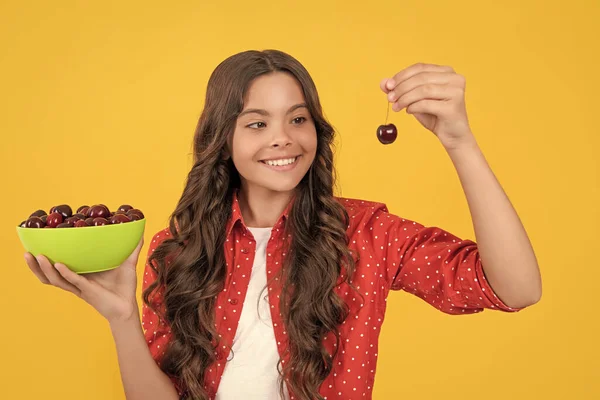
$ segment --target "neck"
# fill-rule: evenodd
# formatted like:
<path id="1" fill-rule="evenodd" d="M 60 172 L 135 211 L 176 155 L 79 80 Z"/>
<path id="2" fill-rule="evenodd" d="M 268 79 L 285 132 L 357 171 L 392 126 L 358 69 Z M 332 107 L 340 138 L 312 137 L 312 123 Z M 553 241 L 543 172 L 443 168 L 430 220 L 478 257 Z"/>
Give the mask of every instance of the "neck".
<path id="1" fill-rule="evenodd" d="M 276 192 L 261 188 L 249 188 L 244 184 L 239 192 L 238 200 L 245 225 L 251 227 L 262 228 L 273 227 L 289 203 L 293 195 L 293 192 Z"/>

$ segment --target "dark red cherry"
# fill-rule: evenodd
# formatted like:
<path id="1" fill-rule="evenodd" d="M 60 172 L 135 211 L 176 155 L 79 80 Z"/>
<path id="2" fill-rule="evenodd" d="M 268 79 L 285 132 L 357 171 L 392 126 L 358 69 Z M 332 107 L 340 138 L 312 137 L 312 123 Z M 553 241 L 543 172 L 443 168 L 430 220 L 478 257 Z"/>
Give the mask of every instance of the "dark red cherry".
<path id="1" fill-rule="evenodd" d="M 76 213 L 85 215 L 86 217 L 87 215 L 87 213 L 90 207 L 86 205 L 81 205 L 76 211 Z"/>
<path id="2" fill-rule="evenodd" d="M 85 221 L 88 226 L 94 226 L 94 222 L 93 220 L 95 219 L 91 218 L 86 218 Z"/>
<path id="3" fill-rule="evenodd" d="M 95 205 L 90 208 L 88 215 L 89 217 L 94 218 L 100 217 L 105 219 L 110 217 L 110 211 L 106 206 L 100 205 Z"/>
<path id="4" fill-rule="evenodd" d="M 76 222 L 80 220 L 78 217 L 73 216 L 68 218 L 67 218 L 64 222 L 68 223 L 74 226 Z"/>
<path id="5" fill-rule="evenodd" d="M 48 214 L 43 210 L 41 208 L 30 215 L 30 217 L 36 216 L 37 217 L 41 217 Z"/>
<path id="6" fill-rule="evenodd" d="M 96 226 L 108 225 L 110 223 L 104 218 L 101 217 L 97 217 L 93 219 L 93 225 Z"/>
<path id="7" fill-rule="evenodd" d="M 63 217 L 61 214 L 57 212 L 53 212 L 47 217 L 46 224 L 48 226 L 55 228 L 60 224 L 63 222 Z"/>
<path id="8" fill-rule="evenodd" d="M 110 224 L 117 224 L 131 222 L 132 220 L 129 216 L 122 214 L 115 214 L 109 219 Z"/>
<path id="9" fill-rule="evenodd" d="M 394 124 L 388 124 L 386 125 L 380 125 L 377 130 L 377 137 L 379 141 L 383 144 L 391 144 L 396 140 L 397 136 L 397 129 Z"/>
<path id="10" fill-rule="evenodd" d="M 133 214 L 128 214 L 132 221 L 136 221 L 141 220 L 144 218 L 138 213 L 131 213 Z"/>
<path id="11" fill-rule="evenodd" d="M 74 225 L 66 222 L 64 222 L 56 226 L 56 228 L 70 228 L 74 227 Z"/>
<path id="12" fill-rule="evenodd" d="M 45 225 L 41 219 L 40 217 L 34 216 L 32 217 L 31 217 L 26 221 L 25 226 L 27 228 L 43 228 L 46 226 Z"/>
<path id="13" fill-rule="evenodd" d="M 88 225 L 85 220 L 80 220 L 82 219 L 78 220 L 77 220 L 74 225 L 76 227 L 87 227 Z"/>
<path id="14" fill-rule="evenodd" d="M 64 220 L 65 219 L 70 217 L 73 215 L 72 210 L 70 206 L 66 204 L 65 204 L 54 207 L 54 212 L 57 212 L 61 214 Z"/>
<path id="15" fill-rule="evenodd" d="M 130 205 L 124 204 L 119 207 L 117 211 L 122 211 L 126 212 L 134 208 Z"/>
<path id="16" fill-rule="evenodd" d="M 144 215 L 141 210 L 137 209 L 131 209 L 127 211 L 127 215 L 130 217 L 135 214 L 137 214 L 139 217 L 139 219 L 143 219 L 144 217 Z"/>

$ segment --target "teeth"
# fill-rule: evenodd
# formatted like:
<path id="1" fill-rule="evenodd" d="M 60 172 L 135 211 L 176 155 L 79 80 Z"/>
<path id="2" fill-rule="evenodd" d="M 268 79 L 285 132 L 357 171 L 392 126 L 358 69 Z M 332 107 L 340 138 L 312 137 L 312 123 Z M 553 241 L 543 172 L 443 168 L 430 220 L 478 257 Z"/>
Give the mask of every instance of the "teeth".
<path id="1" fill-rule="evenodd" d="M 294 161 L 295 163 L 296 158 L 288 158 L 290 159 L 271 160 L 266 160 L 265 163 L 271 166 L 282 166 L 292 164 Z"/>

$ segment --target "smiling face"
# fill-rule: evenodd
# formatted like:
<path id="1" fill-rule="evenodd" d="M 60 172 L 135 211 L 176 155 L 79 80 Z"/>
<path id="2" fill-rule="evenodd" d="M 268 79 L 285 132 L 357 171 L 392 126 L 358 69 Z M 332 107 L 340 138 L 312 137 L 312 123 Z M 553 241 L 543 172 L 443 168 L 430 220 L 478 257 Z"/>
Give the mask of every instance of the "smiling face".
<path id="1" fill-rule="evenodd" d="M 228 148 L 235 166 L 240 175 L 243 192 L 267 194 L 274 192 L 292 192 L 309 169 L 315 157 L 317 145 L 317 135 L 314 123 L 306 104 L 301 85 L 290 73 L 276 72 L 260 76 L 251 83 L 244 101 L 244 108 L 238 117 L 234 131 L 228 142 Z"/>

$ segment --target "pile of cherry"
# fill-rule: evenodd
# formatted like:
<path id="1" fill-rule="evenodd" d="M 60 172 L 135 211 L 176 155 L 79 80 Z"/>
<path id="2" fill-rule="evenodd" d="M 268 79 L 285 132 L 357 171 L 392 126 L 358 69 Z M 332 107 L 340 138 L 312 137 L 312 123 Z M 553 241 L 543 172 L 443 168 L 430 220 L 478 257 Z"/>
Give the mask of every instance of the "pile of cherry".
<path id="1" fill-rule="evenodd" d="M 72 209 L 69 205 L 63 204 L 51 208 L 49 215 L 42 209 L 38 210 L 31 214 L 27 220 L 21 222 L 20 227 L 29 228 L 60 228 L 83 227 L 109 225 L 124 223 L 144 219 L 144 214 L 138 209 L 136 209 L 129 205 L 121 205 L 116 212 L 111 212 L 105 204 L 99 204 L 91 206 L 84 205 L 78 208 L 75 214 L 72 213 Z"/>

